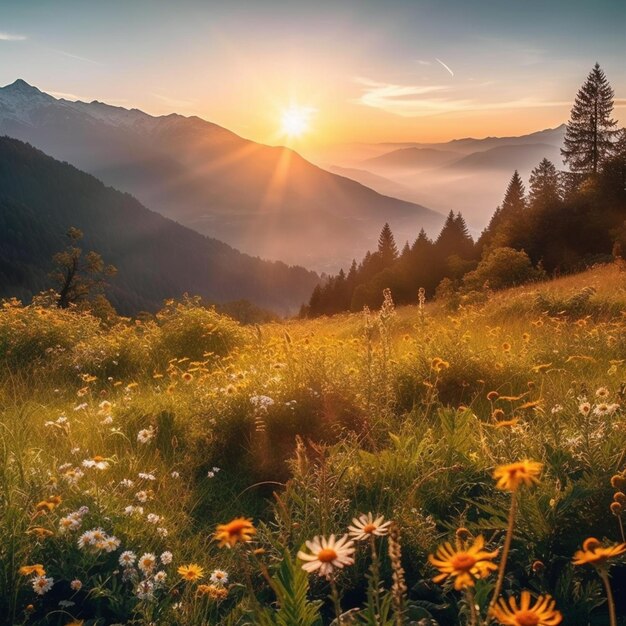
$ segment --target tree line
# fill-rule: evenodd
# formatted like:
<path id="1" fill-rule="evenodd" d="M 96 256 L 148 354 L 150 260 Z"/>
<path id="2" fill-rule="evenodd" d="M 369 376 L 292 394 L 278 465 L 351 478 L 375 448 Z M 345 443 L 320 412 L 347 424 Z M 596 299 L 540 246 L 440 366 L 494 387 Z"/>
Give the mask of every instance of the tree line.
<path id="1" fill-rule="evenodd" d="M 616 121 L 612 118 L 614 93 L 602 69 L 597 62 L 575 97 L 561 152 L 568 171 L 561 171 L 545 157 L 530 173 L 528 193 L 518 171 L 513 173 L 501 203 L 477 241 L 473 241 L 461 212 L 450 212 L 438 237 L 432 241 L 422 228 L 412 244 L 408 242 L 399 250 L 390 227 L 386 223 L 380 234 L 377 250 L 367 253 L 359 264 L 354 260 L 347 273 L 343 270 L 315 288 L 307 305 L 302 307 L 300 315 L 312 317 L 381 306 L 383 289 L 390 288 L 397 304 L 415 302 L 421 286 L 430 298 L 437 293 L 444 296 L 481 290 L 503 288 L 545 276 L 578 271 L 593 264 L 621 255 L 626 246 L 626 128 L 618 129 Z"/>

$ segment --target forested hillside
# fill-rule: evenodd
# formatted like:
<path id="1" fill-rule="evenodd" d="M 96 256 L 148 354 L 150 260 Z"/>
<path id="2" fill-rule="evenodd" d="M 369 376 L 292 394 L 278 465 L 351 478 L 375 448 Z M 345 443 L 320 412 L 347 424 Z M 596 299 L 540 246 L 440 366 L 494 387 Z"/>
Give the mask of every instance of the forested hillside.
<path id="1" fill-rule="evenodd" d="M 477 240 L 473 242 L 462 214 L 451 211 L 438 237 L 433 241 L 423 230 L 400 251 L 388 223 L 382 230 L 376 251 L 367 254 L 359 264 L 355 260 L 347 273 L 343 271 L 315 288 L 308 306 L 303 308 L 302 315 L 314 316 L 381 305 L 383 288 L 390 288 L 396 301 L 402 303 L 415 302 L 421 287 L 429 297 L 436 294 L 454 302 L 484 298 L 484 291 L 516 285 L 545 276 L 574 272 L 623 254 L 626 248 L 626 129 L 619 129 L 612 117 L 614 92 L 597 63 L 578 93 L 567 125 L 562 155 L 570 170 L 561 172 L 548 158 L 543 157 L 530 174 L 528 193 L 518 171 L 513 172 L 502 202 L 496 209 L 489 224 Z"/>
<path id="2" fill-rule="evenodd" d="M 53 268 L 52 256 L 66 246 L 65 235 L 71 226 L 83 230 L 85 246 L 95 251 L 118 269 L 117 275 L 111 279 L 107 294 L 116 309 L 123 314 L 135 314 L 142 310 L 156 311 L 166 298 L 178 298 L 187 292 L 217 303 L 244 299 L 282 314 L 297 310 L 319 280 L 315 273 L 279 262 L 267 262 L 241 253 L 221 242 L 204 236 L 145 208 L 133 197 L 106 186 L 96 179 L 17 140 L 4 137 L 0 139 L 0 297 L 17 297 L 27 300 L 36 293 L 53 286 L 49 274 Z"/>

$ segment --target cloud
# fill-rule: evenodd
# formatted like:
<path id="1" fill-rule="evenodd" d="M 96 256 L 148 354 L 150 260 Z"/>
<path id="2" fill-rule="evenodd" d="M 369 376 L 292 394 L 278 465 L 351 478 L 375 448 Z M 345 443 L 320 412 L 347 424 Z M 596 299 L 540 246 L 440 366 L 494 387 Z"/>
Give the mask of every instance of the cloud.
<path id="1" fill-rule="evenodd" d="M 103 63 L 90 58 L 78 55 L 61 50 L 53 48 L 47 48 L 51 51 L 64 56 L 70 58 L 89 63 L 97 65 L 103 65 Z"/>
<path id="2" fill-rule="evenodd" d="M 55 91 L 45 89 L 41 89 L 46 93 L 56 98 L 60 98 L 73 101 L 88 101 L 89 97 L 77 95 L 72 93 Z"/>
<path id="3" fill-rule="evenodd" d="M 442 85 L 403 85 L 374 81 L 366 78 L 358 77 L 354 80 L 362 86 L 361 96 L 353 101 L 359 104 L 404 117 L 421 117 L 460 112 L 525 109 L 532 108 L 572 106 L 570 101 L 547 101 L 529 98 L 498 102 L 481 102 L 474 99 L 455 97 L 450 94 L 452 87 Z"/>
<path id="4" fill-rule="evenodd" d="M 23 35 L 13 34 L 5 32 L 0 32 L 0 41 L 23 41 L 27 39 L 27 37 Z"/>
<path id="5" fill-rule="evenodd" d="M 191 100 L 177 99 L 166 96 L 156 93 L 150 94 L 155 97 L 161 101 L 168 106 L 179 108 L 186 108 L 195 105 L 197 101 Z"/>
<path id="6" fill-rule="evenodd" d="M 427 116 L 449 111 L 469 103 L 469 100 L 452 100 L 441 97 L 433 97 L 433 95 L 446 91 L 450 88 L 442 85 L 402 85 L 375 81 L 357 76 L 354 80 L 363 87 L 361 96 L 355 101 L 359 104 L 405 117 Z"/>
<path id="7" fill-rule="evenodd" d="M 450 73 L 450 75 L 454 77 L 454 73 L 450 67 L 440 59 L 436 58 L 435 60 Z"/>

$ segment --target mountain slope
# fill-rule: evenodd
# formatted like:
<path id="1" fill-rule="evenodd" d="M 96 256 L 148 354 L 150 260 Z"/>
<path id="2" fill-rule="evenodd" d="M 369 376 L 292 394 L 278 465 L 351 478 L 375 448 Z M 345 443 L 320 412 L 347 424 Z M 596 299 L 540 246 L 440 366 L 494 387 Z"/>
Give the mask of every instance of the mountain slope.
<path id="1" fill-rule="evenodd" d="M 443 216 L 419 205 L 384 196 L 354 181 L 320 169 L 287 148 L 266 146 L 246 140 L 225 129 L 195 117 L 188 118 L 175 114 L 158 117 L 97 102 L 87 103 L 58 100 L 19 80 L 0 90 L 0 132 L 29 142 L 55 157 L 69 162 L 97 176 L 107 183 L 133 194 L 146 205 L 203 233 L 213 236 L 249 253 L 320 269 L 335 270 L 374 245 L 382 224 L 388 220 L 399 240 L 413 239 L 422 226 L 435 235 L 443 222 Z"/>
<path id="2" fill-rule="evenodd" d="M 0 137 L 0 297 L 17 296 L 25 298 L 50 286 L 51 256 L 66 246 L 64 235 L 71 225 L 84 231 L 84 247 L 102 253 L 105 261 L 118 267 L 118 275 L 111 280 L 109 295 L 119 311 L 126 314 L 158 309 L 165 298 L 180 297 L 186 292 L 218 303 L 243 298 L 282 314 L 295 311 L 309 296 L 318 279 L 314 273 L 277 262 L 268 262 L 242 254 L 223 243 L 206 237 L 145 208 L 133 197 L 106 186 L 93 177 L 65 163 L 61 163 L 30 146 L 12 138 Z"/>
<path id="3" fill-rule="evenodd" d="M 556 146 L 550 144 L 536 143 L 538 144 L 514 145 L 506 145 L 494 147 L 487 150 L 474 152 L 446 166 L 445 169 L 454 170 L 476 171 L 493 170 L 506 170 L 510 172 L 516 169 L 524 171 L 529 171 L 541 161 L 545 156 L 559 167 L 561 163 L 560 149 Z"/>
<path id="4" fill-rule="evenodd" d="M 441 150 L 430 148 L 409 147 L 395 150 L 373 158 L 368 159 L 363 162 L 364 167 L 393 168 L 422 169 L 427 169 L 447 164 L 460 157 L 461 153 L 448 150 Z"/>

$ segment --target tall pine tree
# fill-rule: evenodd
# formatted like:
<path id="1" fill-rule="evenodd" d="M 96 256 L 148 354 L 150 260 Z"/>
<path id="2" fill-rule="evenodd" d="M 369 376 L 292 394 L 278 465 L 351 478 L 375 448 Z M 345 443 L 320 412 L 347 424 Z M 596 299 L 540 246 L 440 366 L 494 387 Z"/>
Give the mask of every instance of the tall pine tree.
<path id="1" fill-rule="evenodd" d="M 378 251 L 383 268 L 390 267 L 398 257 L 398 251 L 393 234 L 388 223 L 385 224 L 380 234 L 378 242 Z"/>
<path id="2" fill-rule="evenodd" d="M 602 162 L 613 153 L 613 140 L 616 122 L 612 117 L 614 92 L 600 66 L 597 62 L 583 85 L 577 93 L 566 131 L 564 146 L 561 152 L 565 161 L 573 172 L 584 174 L 597 173 Z"/>

